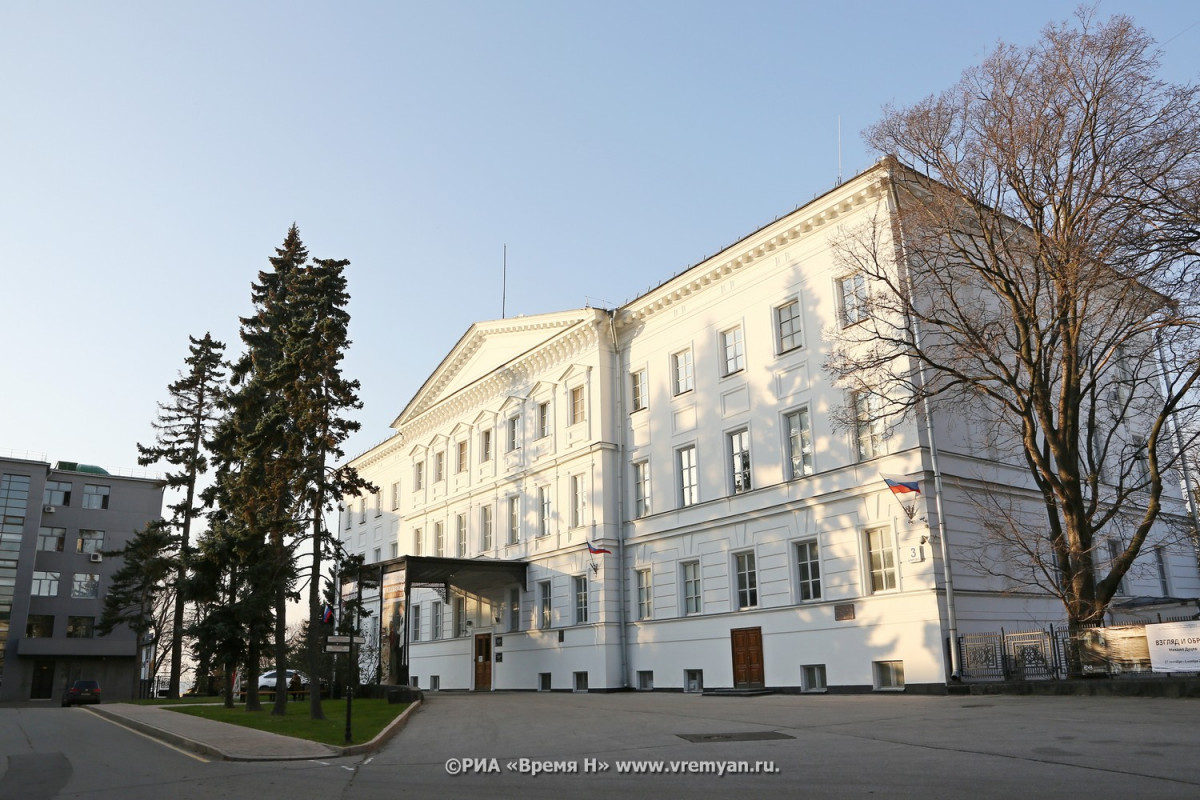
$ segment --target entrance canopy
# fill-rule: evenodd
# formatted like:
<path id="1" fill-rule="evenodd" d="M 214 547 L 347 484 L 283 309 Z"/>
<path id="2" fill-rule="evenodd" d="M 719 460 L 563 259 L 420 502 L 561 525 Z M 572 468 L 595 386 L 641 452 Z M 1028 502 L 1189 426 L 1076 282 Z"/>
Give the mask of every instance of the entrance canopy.
<path id="1" fill-rule="evenodd" d="M 383 564 L 383 574 L 407 569 L 406 582 L 409 586 L 436 586 L 453 587 L 478 596 L 491 596 L 514 583 L 518 583 L 524 588 L 526 581 L 527 563 L 522 561 L 510 561 L 412 556 L 405 556 Z"/>

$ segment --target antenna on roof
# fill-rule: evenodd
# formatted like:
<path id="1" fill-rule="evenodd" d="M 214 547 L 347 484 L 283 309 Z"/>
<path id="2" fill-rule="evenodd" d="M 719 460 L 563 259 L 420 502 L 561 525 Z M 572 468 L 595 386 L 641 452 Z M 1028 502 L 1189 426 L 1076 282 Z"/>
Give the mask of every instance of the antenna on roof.
<path id="1" fill-rule="evenodd" d="M 839 114 L 837 120 L 837 139 L 838 165 L 837 180 L 836 185 L 840 186 L 842 182 L 842 148 L 841 125 L 841 119 Z"/>
<path id="2" fill-rule="evenodd" d="M 501 317 L 502 319 L 506 318 L 506 268 L 507 260 L 506 256 L 507 250 L 506 242 L 504 245 L 503 243 L 502 266 L 502 312 Z"/>

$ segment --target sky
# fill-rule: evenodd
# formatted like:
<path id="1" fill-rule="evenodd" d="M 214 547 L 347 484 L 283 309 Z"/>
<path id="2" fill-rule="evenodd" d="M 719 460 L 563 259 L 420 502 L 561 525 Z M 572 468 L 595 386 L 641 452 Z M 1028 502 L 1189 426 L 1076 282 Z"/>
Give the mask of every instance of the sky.
<path id="1" fill-rule="evenodd" d="M 1077 2 L 811 2 L 689 0 L 356 2 L 0 0 L 0 453 L 96 464 L 115 472 L 137 468 L 137 443 L 151 444 L 157 408 L 187 357 L 188 337 L 210 332 L 239 354 L 238 319 L 251 313 L 250 287 L 294 222 L 313 257 L 348 259 L 352 344 L 344 372 L 361 382 L 361 431 L 345 445 L 351 456 L 390 436 L 388 426 L 473 321 L 622 304 L 874 163 L 859 134 L 889 104 L 904 106 L 947 88 L 1001 42 L 1033 45 L 1045 23 L 1071 18 Z M 1163 47 L 1161 77 L 1177 83 L 1200 78 L 1200 3 L 1104 0 L 1098 15 L 1129 14 Z"/>

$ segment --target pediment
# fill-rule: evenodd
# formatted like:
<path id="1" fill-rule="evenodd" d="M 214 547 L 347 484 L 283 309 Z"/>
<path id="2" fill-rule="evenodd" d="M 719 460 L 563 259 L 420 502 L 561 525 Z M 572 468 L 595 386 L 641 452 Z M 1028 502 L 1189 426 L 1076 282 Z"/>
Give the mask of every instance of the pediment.
<path id="1" fill-rule="evenodd" d="M 396 427 L 526 354 L 544 345 L 563 332 L 579 324 L 594 321 L 599 313 L 595 308 L 539 315 L 517 317 L 472 324 L 393 423 Z"/>

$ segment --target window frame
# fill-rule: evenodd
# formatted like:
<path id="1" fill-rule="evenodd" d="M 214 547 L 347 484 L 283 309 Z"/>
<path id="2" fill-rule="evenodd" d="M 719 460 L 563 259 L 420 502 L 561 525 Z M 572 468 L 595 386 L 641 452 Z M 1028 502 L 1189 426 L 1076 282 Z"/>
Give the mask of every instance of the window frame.
<path id="1" fill-rule="evenodd" d="M 461 559 L 466 558 L 467 552 L 467 540 L 468 534 L 466 513 L 460 513 L 455 516 L 456 530 L 456 557 Z"/>
<path id="2" fill-rule="evenodd" d="M 886 454 L 885 441 L 885 433 L 886 429 L 879 397 L 869 392 L 853 391 L 851 395 L 853 414 L 854 455 L 857 462 L 863 462 Z"/>
<path id="3" fill-rule="evenodd" d="M 699 487 L 698 451 L 697 444 L 692 443 L 677 448 L 675 452 L 677 487 L 679 495 L 679 507 L 684 508 L 696 505 L 700 502 Z M 690 464 L 685 464 L 684 453 L 690 454 Z"/>
<path id="4" fill-rule="evenodd" d="M 455 456 L 456 454 L 455 474 L 462 474 L 468 472 L 469 462 L 469 449 L 467 439 L 456 442 Z"/>
<path id="5" fill-rule="evenodd" d="M 728 461 L 730 472 L 732 494 L 743 494 L 753 489 L 751 449 L 751 438 L 749 428 L 746 426 L 727 432 L 726 437 Z"/>
<path id="6" fill-rule="evenodd" d="M 93 484 L 88 484 L 84 483 L 81 504 L 82 509 L 99 510 L 107 510 L 109 506 L 111 489 L 111 485 Z M 89 492 L 89 489 L 96 490 Z"/>
<path id="7" fill-rule="evenodd" d="M 30 597 L 58 597 L 61 589 L 62 573 L 58 570 L 34 570 L 32 574 L 30 592 Z"/>
<path id="8" fill-rule="evenodd" d="M 806 404 L 783 413 L 783 429 L 785 437 L 785 447 L 788 460 L 789 481 L 815 474 L 815 451 L 812 427 L 812 414 L 809 406 Z M 792 417 L 797 418 L 798 425 L 793 425 Z M 799 459 L 796 455 L 799 448 Z"/>
<path id="9" fill-rule="evenodd" d="M 699 615 L 703 613 L 703 595 L 701 565 L 698 559 L 681 562 L 680 569 L 682 596 L 682 606 L 685 616 Z"/>
<path id="10" fill-rule="evenodd" d="M 44 483 L 43 498 L 43 505 L 47 505 L 57 507 L 69 507 L 73 487 L 73 483 L 68 481 L 48 480 Z"/>
<path id="11" fill-rule="evenodd" d="M 551 414 L 550 401 L 545 401 L 537 404 L 535 414 L 535 439 L 539 440 L 544 439 L 550 436 L 552 431 L 552 418 Z"/>
<path id="12" fill-rule="evenodd" d="M 866 555 L 864 562 L 866 570 L 866 587 L 869 595 L 892 593 L 900 590 L 899 567 L 894 532 L 890 526 L 882 525 L 864 528 L 862 536 Z M 876 548 L 871 537 L 878 533 L 880 547 Z M 879 566 L 876 565 L 876 553 L 880 555 Z M 888 579 L 889 574 L 891 586 Z"/>
<path id="13" fill-rule="evenodd" d="M 507 499 L 507 545 L 512 546 L 519 545 L 521 541 L 520 532 L 520 499 L 519 495 L 510 495 Z"/>
<path id="14" fill-rule="evenodd" d="M 444 617 L 443 602 L 436 600 L 431 602 L 431 641 L 437 641 L 443 638 L 443 629 Z"/>
<path id="15" fill-rule="evenodd" d="M 732 553 L 734 569 L 737 605 L 735 609 L 739 611 L 759 608 L 759 590 L 757 576 L 757 561 L 753 549 Z"/>
<path id="16" fill-rule="evenodd" d="M 653 619 L 654 610 L 652 573 L 650 567 L 644 568 L 635 568 L 635 603 L 636 617 L 637 621 Z"/>
<path id="17" fill-rule="evenodd" d="M 480 506 L 480 549 L 484 552 L 490 551 L 493 547 L 494 537 L 494 510 L 492 504 L 485 504 Z"/>
<path id="18" fill-rule="evenodd" d="M 506 452 L 514 452 L 520 448 L 520 415 L 514 415 L 506 418 Z"/>
<path id="19" fill-rule="evenodd" d="M 573 576 L 572 586 L 574 603 L 575 617 L 574 624 L 579 625 L 584 625 L 589 623 L 588 602 L 589 604 L 588 578 L 586 574 Z"/>
<path id="20" fill-rule="evenodd" d="M 868 317 L 866 310 L 868 295 L 866 283 L 866 276 L 861 272 L 853 272 L 835 279 L 836 285 L 839 323 L 841 328 L 847 328 L 865 321 Z"/>
<path id="21" fill-rule="evenodd" d="M 813 537 L 794 541 L 792 549 L 796 580 L 796 603 L 818 602 L 823 599 L 821 580 L 822 575 L 820 545 L 818 537 Z"/>
<path id="22" fill-rule="evenodd" d="M 38 531 L 37 552 L 65 552 L 66 528 L 61 528 L 50 526 L 40 526 Z M 50 547 L 44 546 L 48 543 L 53 543 L 57 546 Z"/>
<path id="23" fill-rule="evenodd" d="M 672 353 L 670 357 L 671 361 L 671 369 L 673 396 L 677 397 L 694 390 L 695 382 L 693 350 L 690 346 L 681 350 Z"/>
<path id="24" fill-rule="evenodd" d="M 492 430 L 489 428 L 480 431 L 480 454 L 479 463 L 489 463 L 492 459 Z"/>
<path id="25" fill-rule="evenodd" d="M 631 413 L 635 413 L 648 408 L 648 377 L 646 367 L 630 372 L 631 384 Z"/>
<path id="26" fill-rule="evenodd" d="M 575 425 L 586 421 L 586 412 L 585 387 L 581 385 L 569 389 L 569 425 Z"/>
<path id="27" fill-rule="evenodd" d="M 423 553 L 423 529 L 419 527 L 413 529 L 413 542 L 412 555 L 417 556 L 421 556 Z"/>
<path id="28" fill-rule="evenodd" d="M 445 557 L 445 538 L 444 523 L 441 521 L 434 521 L 434 553 L 435 557 Z"/>
<path id="29" fill-rule="evenodd" d="M 773 311 L 774 318 L 777 350 L 778 354 L 782 354 L 805 348 L 804 335 L 803 310 L 800 304 L 799 297 L 793 297 L 776 306 Z M 784 311 L 794 307 L 796 312 L 784 318 Z"/>
<path id="30" fill-rule="evenodd" d="M 746 367 L 745 338 L 743 327 L 740 323 L 718 332 L 718 350 L 721 360 L 721 377 L 728 377 L 744 371 Z"/>
<path id="31" fill-rule="evenodd" d="M 100 577 L 99 573 L 76 572 L 72 574 L 72 579 L 70 593 L 70 598 L 88 600 L 97 599 L 101 596 L 99 591 Z"/>
<path id="32" fill-rule="evenodd" d="M 537 503 L 537 537 L 541 538 L 549 535 L 552 510 L 551 507 L 551 488 L 549 484 L 545 484 L 537 487 L 536 491 Z"/>
<path id="33" fill-rule="evenodd" d="M 651 515 L 651 478 L 649 460 L 643 459 L 632 464 L 633 470 L 634 507 L 635 518 L 640 518 Z"/>
<path id="34" fill-rule="evenodd" d="M 549 579 L 537 582 L 538 600 L 537 628 L 540 630 L 550 630 L 553 626 L 553 610 L 552 583 Z"/>

